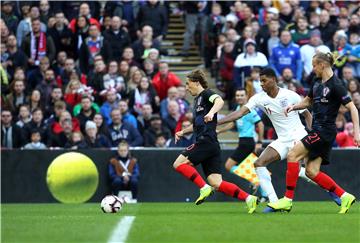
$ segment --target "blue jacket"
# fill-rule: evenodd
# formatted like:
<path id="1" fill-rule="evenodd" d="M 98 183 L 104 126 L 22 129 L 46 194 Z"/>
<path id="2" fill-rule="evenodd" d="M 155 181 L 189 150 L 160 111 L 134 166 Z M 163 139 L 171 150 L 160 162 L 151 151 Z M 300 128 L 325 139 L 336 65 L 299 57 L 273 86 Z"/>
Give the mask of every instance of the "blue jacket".
<path id="1" fill-rule="evenodd" d="M 278 46 L 274 47 L 272 51 L 272 55 L 270 57 L 270 63 L 271 67 L 276 71 L 277 76 L 280 76 L 283 70 L 284 69 L 288 67 L 290 68 L 298 81 L 301 81 L 302 75 L 303 66 L 301 58 L 300 50 L 298 46 L 292 42 L 291 42 L 286 46 L 285 46 L 280 42 Z"/>
<path id="2" fill-rule="evenodd" d="M 136 128 L 135 128 L 130 124 L 126 122 L 124 122 L 120 127 L 120 129 L 116 130 L 112 123 L 109 127 L 110 138 L 112 143 L 112 146 L 116 147 L 120 142 L 120 141 L 124 140 L 128 142 L 128 143 L 131 147 L 138 146 L 142 146 L 143 142 L 143 139 L 141 135 Z"/>
<path id="3" fill-rule="evenodd" d="M 129 123 L 130 124 L 137 129 L 138 128 L 137 121 L 134 115 L 133 115 L 128 112 L 124 115 L 122 115 L 122 121 L 125 122 Z"/>

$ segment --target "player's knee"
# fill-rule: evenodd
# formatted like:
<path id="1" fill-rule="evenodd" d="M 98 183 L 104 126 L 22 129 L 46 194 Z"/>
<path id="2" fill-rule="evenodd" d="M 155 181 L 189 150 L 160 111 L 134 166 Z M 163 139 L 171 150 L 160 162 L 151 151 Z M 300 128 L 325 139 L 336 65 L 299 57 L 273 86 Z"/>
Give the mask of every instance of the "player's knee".
<path id="1" fill-rule="evenodd" d="M 173 168 L 176 169 L 177 169 L 177 167 L 181 164 L 177 161 L 176 160 L 173 164 Z"/>
<path id="2" fill-rule="evenodd" d="M 291 162 L 296 161 L 297 155 L 295 151 L 291 150 L 288 152 L 287 159 L 287 161 L 293 161 Z"/>
<path id="3" fill-rule="evenodd" d="M 319 172 L 316 168 L 311 167 L 307 167 L 305 171 L 306 176 L 310 178 L 311 179 L 315 178 L 316 176 Z"/>
<path id="4" fill-rule="evenodd" d="M 254 163 L 254 167 L 261 167 L 265 166 L 265 162 L 259 159 L 257 159 Z"/>

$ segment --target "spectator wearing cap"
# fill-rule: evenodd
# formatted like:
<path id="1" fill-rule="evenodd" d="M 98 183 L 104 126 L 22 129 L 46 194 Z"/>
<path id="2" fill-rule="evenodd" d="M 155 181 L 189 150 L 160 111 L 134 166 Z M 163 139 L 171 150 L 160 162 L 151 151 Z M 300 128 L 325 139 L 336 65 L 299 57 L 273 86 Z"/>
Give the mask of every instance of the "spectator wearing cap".
<path id="1" fill-rule="evenodd" d="M 98 129 L 95 122 L 88 120 L 86 123 L 85 128 L 85 132 L 84 141 L 86 144 L 88 148 L 110 148 L 111 146 L 111 144 L 109 140 L 105 135 L 101 134 L 98 133 Z"/>
<path id="2" fill-rule="evenodd" d="M 165 62 L 161 62 L 159 66 L 159 71 L 154 77 L 152 81 L 152 83 L 161 101 L 162 100 L 167 97 L 167 93 L 169 88 L 174 86 L 178 87 L 181 83 L 181 80 L 173 73 L 169 71 L 169 68 L 167 63 Z"/>
<path id="3" fill-rule="evenodd" d="M 280 31 L 281 32 L 279 45 L 273 48 L 272 53 L 270 57 L 270 63 L 271 67 L 276 71 L 277 76 L 280 76 L 284 68 L 289 67 L 295 75 L 297 81 L 302 79 L 302 71 L 303 67 L 301 59 L 300 50 L 298 46 L 291 41 L 291 33 L 287 30 Z"/>
<path id="4" fill-rule="evenodd" d="M 13 2 L 11 1 L 2 1 L 1 6 L 1 17 L 4 21 L 11 33 L 16 33 L 16 31 L 18 24 L 19 21 L 17 16 L 14 14 L 13 9 Z"/>
<path id="5" fill-rule="evenodd" d="M 320 30 L 316 29 L 310 32 L 310 40 L 309 44 L 303 45 L 300 49 L 301 59 L 303 63 L 304 67 L 304 72 L 305 78 L 309 76 L 312 70 L 312 59 L 314 55 L 317 51 L 320 51 L 325 53 L 330 52 L 330 50 L 327 46 L 323 45 L 321 38 L 321 35 Z"/>
<path id="6" fill-rule="evenodd" d="M 144 146 L 149 147 L 155 147 L 156 137 L 157 134 L 164 134 L 166 139 L 168 139 L 171 137 L 171 133 L 169 129 L 165 126 L 163 126 L 162 121 L 159 115 L 153 115 L 151 119 L 150 120 L 150 127 L 144 131 Z"/>
<path id="7" fill-rule="evenodd" d="M 47 149 L 47 148 L 45 144 L 41 142 L 41 132 L 37 129 L 32 129 L 30 133 L 30 138 L 31 142 L 27 143 L 23 148 L 24 149 Z"/>
<path id="8" fill-rule="evenodd" d="M 266 57 L 263 53 L 259 52 L 256 51 L 256 43 L 255 41 L 251 39 L 247 39 L 244 43 L 244 47 L 245 51 L 239 55 L 237 57 L 234 64 L 234 83 L 235 87 L 242 88 L 244 87 L 245 76 L 246 77 L 250 76 L 251 70 L 254 67 L 264 67 L 268 65 L 268 61 Z"/>
<path id="9" fill-rule="evenodd" d="M 110 137 L 110 141 L 111 139 L 112 146 L 117 146 L 121 141 L 125 140 L 131 146 L 141 146 L 143 143 L 143 139 L 137 129 L 130 124 L 126 122 L 122 122 L 122 117 L 120 109 L 116 108 L 111 111 L 111 116 L 112 122 L 109 127 Z"/>

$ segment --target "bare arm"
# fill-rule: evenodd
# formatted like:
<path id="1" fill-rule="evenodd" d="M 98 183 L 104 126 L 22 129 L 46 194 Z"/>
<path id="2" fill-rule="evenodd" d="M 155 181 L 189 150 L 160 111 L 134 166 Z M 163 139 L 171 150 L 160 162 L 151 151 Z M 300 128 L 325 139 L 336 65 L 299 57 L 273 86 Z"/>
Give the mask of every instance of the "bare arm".
<path id="1" fill-rule="evenodd" d="M 229 114 L 223 118 L 218 121 L 218 125 L 221 125 L 229 122 L 234 121 L 249 113 L 250 111 L 246 106 L 242 106 L 240 109 L 240 110 L 235 111 Z"/>
<path id="2" fill-rule="evenodd" d="M 235 127 L 235 123 L 233 122 L 226 124 L 225 126 L 219 129 L 217 129 L 217 133 L 219 134 L 227 131 Z"/>
<path id="3" fill-rule="evenodd" d="M 306 96 L 300 103 L 294 105 L 288 106 L 285 110 L 285 114 L 286 114 L 292 111 L 305 109 L 311 106 L 312 102 L 312 99 L 310 97 Z"/>
<path id="4" fill-rule="evenodd" d="M 307 109 L 302 113 L 301 113 L 302 115 L 305 119 L 306 124 L 307 128 L 311 129 L 312 127 L 312 115 Z"/>
<path id="5" fill-rule="evenodd" d="M 177 132 L 175 135 L 175 142 L 176 144 L 178 140 L 183 136 L 188 133 L 194 132 L 193 131 L 193 125 L 190 126 L 182 130 Z"/>
<path id="6" fill-rule="evenodd" d="M 264 125 L 262 121 L 259 121 L 256 125 L 258 129 L 258 140 L 259 144 L 261 141 L 261 144 L 264 138 Z"/>
<path id="7" fill-rule="evenodd" d="M 219 96 L 216 99 L 215 97 L 214 103 L 212 107 L 208 113 L 208 114 L 204 116 L 204 121 L 207 122 L 212 121 L 213 119 L 214 114 L 218 112 L 223 107 L 224 103 L 223 99 Z"/>
<path id="8" fill-rule="evenodd" d="M 360 146 L 360 136 L 359 121 L 359 117 L 357 109 L 352 101 L 346 105 L 344 106 L 350 110 L 352 122 L 353 122 L 354 130 L 354 141 L 357 146 Z"/>

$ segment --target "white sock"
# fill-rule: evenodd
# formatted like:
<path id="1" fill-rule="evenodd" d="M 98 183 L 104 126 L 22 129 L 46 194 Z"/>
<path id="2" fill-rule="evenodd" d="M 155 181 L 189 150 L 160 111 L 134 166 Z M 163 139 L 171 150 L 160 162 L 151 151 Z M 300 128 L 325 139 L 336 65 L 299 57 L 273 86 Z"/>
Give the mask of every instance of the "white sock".
<path id="1" fill-rule="evenodd" d="M 245 202 L 247 202 L 251 199 L 251 195 L 248 195 L 245 200 Z"/>
<path id="2" fill-rule="evenodd" d="M 301 166 L 300 169 L 299 173 L 299 177 L 303 178 L 304 180 L 315 185 L 318 185 L 308 177 L 306 175 L 305 171 L 306 171 L 304 167 Z"/>
<path id="3" fill-rule="evenodd" d="M 271 182 L 271 177 L 269 172 L 266 167 L 256 167 L 255 169 L 257 174 L 259 178 L 261 188 L 267 196 L 268 197 L 270 202 L 274 202 L 278 201 L 278 198 L 275 191 L 273 186 Z"/>

